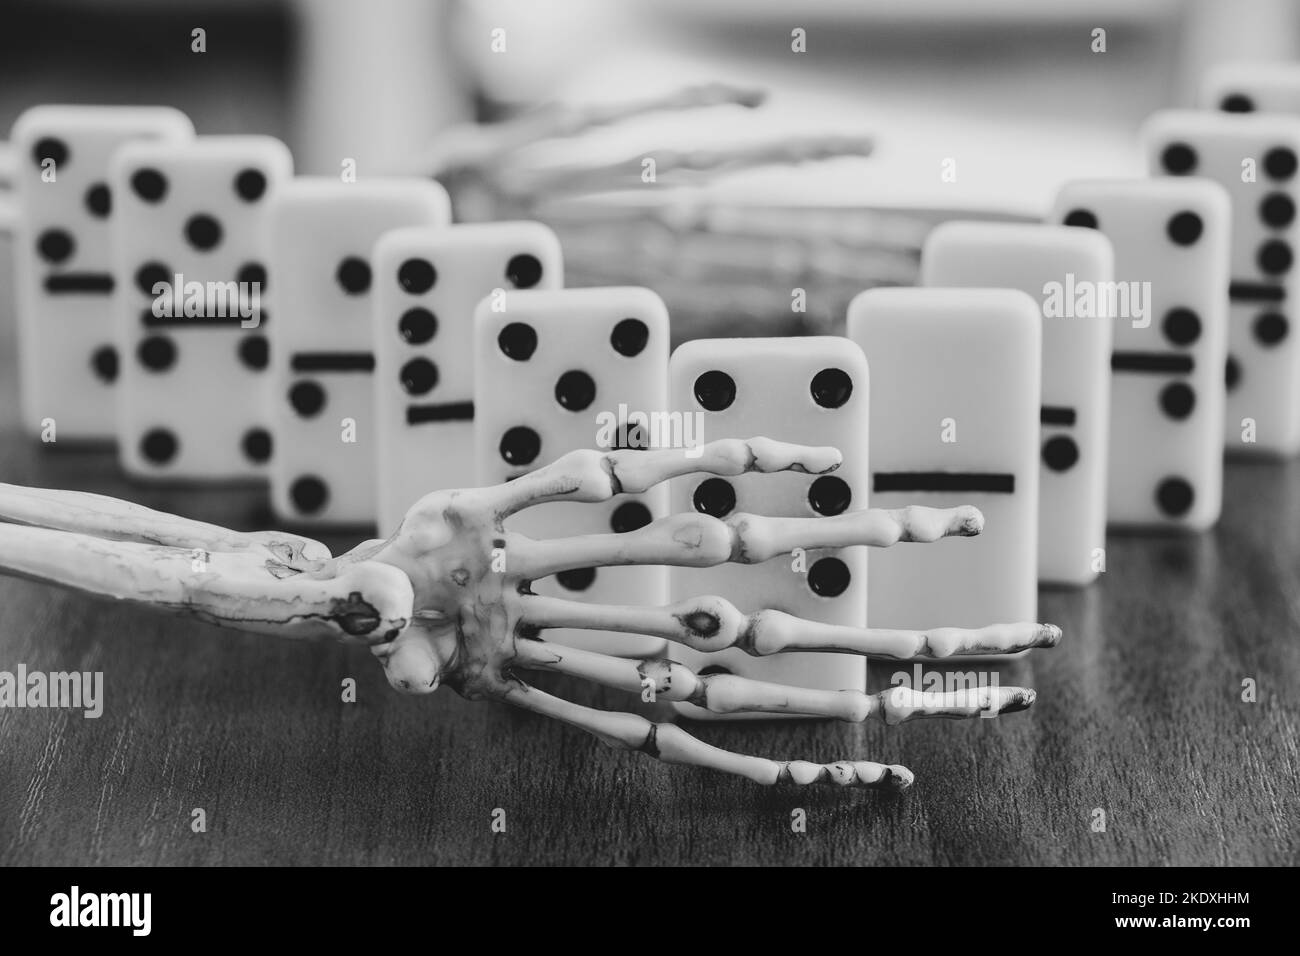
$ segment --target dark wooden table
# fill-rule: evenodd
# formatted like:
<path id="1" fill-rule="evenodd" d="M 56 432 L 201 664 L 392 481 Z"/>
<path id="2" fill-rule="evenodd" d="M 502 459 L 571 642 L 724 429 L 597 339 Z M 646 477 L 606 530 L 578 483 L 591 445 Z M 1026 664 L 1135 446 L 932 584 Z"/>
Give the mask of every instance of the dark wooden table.
<path id="1" fill-rule="evenodd" d="M 1231 464 L 1224 518 L 1215 532 L 1199 537 L 1112 537 L 1104 580 L 1085 591 L 1043 591 L 1040 617 L 1065 627 L 1063 646 L 999 668 L 1002 683 L 1023 682 L 1039 689 L 1034 709 L 998 720 L 917 723 L 894 729 L 813 722 L 702 726 L 699 735 L 719 745 L 755 753 L 822 760 L 859 756 L 906 764 L 918 779 L 907 795 L 887 796 L 835 790 L 775 790 L 608 749 L 576 730 L 494 705 L 469 705 L 447 690 L 419 700 L 392 693 L 367 651 L 245 635 L 0 578 L 0 670 L 103 671 L 106 707 L 97 721 L 68 710 L 0 709 L 0 864 L 517 864 L 521 863 L 1192 864 L 1295 863 L 1300 857 L 1300 708 L 1300 464 Z M 248 527 L 267 521 L 261 496 L 253 490 L 144 490 L 123 482 L 108 452 L 44 450 L 18 432 L 16 370 L 7 300 L 0 313 L 0 480 L 113 494 L 206 520 Z M 584 702 L 625 708 L 619 693 L 558 685 Z M 356 678 L 358 701 L 341 703 L 341 681 Z M 193 809 L 206 811 L 207 832 L 191 832 Z M 807 832 L 791 832 L 792 811 L 806 811 Z M 1258 702 L 1242 702 L 1242 681 L 1256 682 Z M 873 668 L 873 683 L 883 687 L 894 666 Z M 493 833 L 496 810 L 504 810 L 505 833 Z M 1094 831 L 1097 808 L 1105 812 L 1105 832 Z"/>

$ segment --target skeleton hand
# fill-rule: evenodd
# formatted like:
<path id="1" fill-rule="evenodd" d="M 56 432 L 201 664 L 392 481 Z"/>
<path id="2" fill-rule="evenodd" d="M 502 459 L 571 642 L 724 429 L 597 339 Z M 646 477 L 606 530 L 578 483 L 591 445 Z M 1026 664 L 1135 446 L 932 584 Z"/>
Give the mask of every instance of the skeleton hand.
<path id="1" fill-rule="evenodd" d="M 698 116 L 709 110 L 759 110 L 767 98 L 763 91 L 714 83 L 684 88 L 663 96 L 611 104 L 542 107 L 493 125 L 468 124 L 444 131 L 411 171 L 437 178 L 451 194 L 457 221 L 533 219 L 549 224 L 562 239 L 567 285 L 641 285 L 656 289 L 669 304 L 675 321 L 694 335 L 723 335 L 745 326 L 744 334 L 789 334 L 793 323 L 805 331 L 826 332 L 841 321 L 849 300 L 866 287 L 916 283 L 921 244 L 932 223 L 924 215 L 828 205 L 822 208 L 776 204 L 765 206 L 716 195 L 710 188 L 734 173 L 870 155 L 874 145 L 866 135 L 790 135 L 715 148 L 668 149 L 651 142 L 611 160 L 589 158 L 601 150 L 600 131 L 615 127 L 632 139 L 634 122 L 647 115 Z M 790 288 L 811 289 L 811 311 L 794 315 L 790 308 Z M 654 181 L 643 180 L 646 160 L 654 160 Z M 557 148 L 577 156 L 556 162 Z"/>
<path id="2" fill-rule="evenodd" d="M 527 685 L 520 671 L 555 671 L 638 693 L 650 681 L 659 697 L 720 712 L 797 713 L 859 722 L 875 716 L 890 724 L 920 716 L 963 717 L 1024 709 L 1034 701 L 1032 690 L 997 687 L 937 696 L 898 688 L 880 694 L 791 688 L 724 674 L 701 676 L 668 659 L 634 661 L 571 649 L 539 640 L 546 628 L 582 628 L 654 635 L 706 652 L 735 646 L 755 655 L 822 650 L 900 659 L 1007 653 L 1058 643 L 1060 630 L 1048 624 L 1002 624 L 974 630 L 887 631 L 818 624 L 767 609 L 746 615 L 719 597 L 701 596 L 667 607 L 594 606 L 532 594 L 529 582 L 567 569 L 643 563 L 702 568 L 727 562 L 758 563 L 792 550 L 928 541 L 980 532 L 983 518 L 975 508 L 868 510 L 808 519 L 731 515 L 725 521 L 701 514 L 676 514 L 629 532 L 539 541 L 503 529 L 505 518 L 531 505 L 551 501 L 599 502 L 619 493 L 639 493 L 669 478 L 700 472 L 728 476 L 791 470 L 821 475 L 839 466 L 839 452 L 760 439 L 709 442 L 694 459 L 679 450 L 579 451 L 502 486 L 431 493 L 413 506 L 391 539 L 366 543 L 335 559 L 315 541 L 273 532 L 241 534 L 93 495 L 0 486 L 0 518 L 17 524 L 0 524 L 0 567 L 10 573 L 185 613 L 216 624 L 274 634 L 333 637 L 370 643 L 394 688 L 424 694 L 445 683 L 467 698 L 500 700 L 576 725 L 612 745 L 644 752 L 664 761 L 708 767 L 766 783 L 823 783 L 903 789 L 913 778 L 905 768 L 863 761 L 818 764 L 739 755 L 711 747 L 672 724 L 578 706 Z"/>

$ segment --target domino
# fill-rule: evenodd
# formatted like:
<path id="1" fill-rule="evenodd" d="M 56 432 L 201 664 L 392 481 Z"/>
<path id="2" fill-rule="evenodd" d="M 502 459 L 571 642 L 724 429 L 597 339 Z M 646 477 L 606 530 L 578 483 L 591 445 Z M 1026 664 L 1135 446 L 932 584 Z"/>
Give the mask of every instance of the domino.
<path id="1" fill-rule="evenodd" d="M 1099 572 L 1098 551 L 1105 546 L 1107 464 L 1112 333 L 1107 290 L 1113 286 L 1113 253 L 1109 241 L 1098 232 L 1051 225 L 957 222 L 942 224 L 928 237 L 922 253 L 922 285 L 933 287 L 979 287 L 1019 289 L 1039 302 L 1043 349 L 1038 534 L 1038 580 L 1051 584 L 1084 585 L 1094 580 Z"/>
<path id="2" fill-rule="evenodd" d="M 1019 290 L 902 288 L 869 290 L 854 298 L 848 310 L 848 336 L 861 347 L 872 369 L 875 412 L 870 422 L 871 500 L 876 508 L 977 506 L 986 518 L 985 530 L 975 538 L 949 539 L 919 547 L 902 544 L 872 554 L 867 594 L 871 627 L 898 628 L 967 627 L 1036 619 L 1037 541 L 1042 335 L 1042 319 L 1037 303 Z"/>
<path id="3" fill-rule="evenodd" d="M 1300 63 L 1264 63 L 1245 61 L 1237 61 L 1217 65 L 1208 72 L 1201 94 L 1202 107 L 1230 113 L 1250 113 L 1254 112 L 1296 114 L 1300 113 Z"/>
<path id="4" fill-rule="evenodd" d="M 113 310 L 121 373 L 116 391 L 119 458 L 125 471 L 136 478 L 193 481 L 227 481 L 263 477 L 273 447 L 263 410 L 262 379 L 270 357 L 259 296 L 268 285 L 267 209 L 274 192 L 292 176 L 292 157 L 282 142 L 266 136 L 203 137 L 183 142 L 132 142 L 120 147 L 111 163 L 109 182 L 118 206 L 111 233 L 114 286 Z"/>
<path id="5" fill-rule="evenodd" d="M 16 300 L 23 428 L 31 435 L 41 435 L 53 421 L 55 441 L 111 441 L 115 436 L 114 386 L 121 362 L 115 345 L 110 303 L 114 285 L 110 256 L 110 230 L 116 197 L 108 183 L 110 157 L 118 147 L 133 140 L 179 143 L 193 137 L 193 126 L 185 115 L 172 108 L 47 105 L 26 110 L 16 121 L 10 137 L 19 161 L 14 184 L 18 211 L 14 231 Z"/>
<path id="6" fill-rule="evenodd" d="M 1224 384 L 1222 372 L 1226 346 L 1229 204 L 1225 192 L 1211 181 L 1195 179 L 1073 181 L 1060 190 L 1050 220 L 1057 223 L 1095 229 L 1110 238 L 1115 253 L 1115 276 L 1121 304 L 1114 326 L 1107 504 L 1108 521 L 1112 526 L 1202 530 L 1214 525 L 1221 511 Z"/>
<path id="7" fill-rule="evenodd" d="M 378 455 L 383 464 L 378 477 L 378 502 L 381 534 L 394 532 L 411 505 L 431 490 L 472 487 L 477 481 L 474 441 L 474 313 L 479 301 L 499 290 L 558 289 L 564 284 L 559 240 L 549 228 L 537 222 L 504 222 L 395 230 L 384 235 L 375 246 L 374 261 L 379 281 L 376 289 L 374 335 Z"/>
<path id="8" fill-rule="evenodd" d="M 1154 114 L 1144 127 L 1143 136 L 1152 172 L 1178 176 L 1196 175 L 1217 181 L 1227 190 L 1231 204 L 1227 384 L 1224 442 L 1227 452 L 1287 456 L 1300 452 L 1300 342 L 1291 330 L 1296 296 L 1300 291 L 1293 277 L 1297 157 L 1300 153 L 1300 118 L 1273 114 L 1237 116 L 1191 111 L 1169 111 Z"/>
<path id="9" fill-rule="evenodd" d="M 789 442 L 836 446 L 845 457 L 834 473 L 820 477 L 793 473 L 731 477 L 687 476 L 670 482 L 673 513 L 696 511 L 723 518 L 736 513 L 815 518 L 867 507 L 869 376 L 862 350 L 843 337 L 820 337 L 704 339 L 687 342 L 675 349 L 668 368 L 672 409 L 697 418 L 697 441 L 763 436 Z M 816 622 L 863 627 L 867 616 L 867 558 L 865 546 L 780 556 L 758 565 L 728 564 L 706 569 L 673 568 L 670 572 L 670 597 L 673 602 L 704 594 L 722 595 L 746 614 L 769 607 Z M 824 690 L 865 689 L 866 667 L 861 656 L 801 652 L 758 659 L 734 648 L 708 655 L 673 645 L 671 655 L 693 669 L 719 668 L 748 678 Z M 691 704 L 678 704 L 679 712 L 703 719 L 719 718 Z"/>
<path id="10" fill-rule="evenodd" d="M 383 232 L 410 226 L 438 226 L 450 224 L 450 201 L 444 189 L 430 180 L 393 178 L 346 183 L 326 178 L 299 178 L 287 184 L 272 198 L 269 217 L 270 254 L 267 267 L 274 280 L 264 301 L 272 319 L 266 324 L 271 352 L 267 398 L 276 449 L 270 468 L 272 506 L 282 520 L 304 526 L 363 526 L 377 521 L 377 431 L 374 418 L 372 252 Z"/>
<path id="11" fill-rule="evenodd" d="M 490 295 L 476 307 L 474 390 L 476 442 L 479 484 L 501 483 L 544 465 L 570 451 L 584 448 L 645 447 L 645 433 L 619 434 L 619 425 L 667 410 L 668 313 L 660 297 L 645 288 L 613 287 L 569 290 L 506 291 L 502 296 Z M 641 494 L 624 494 L 602 504 L 555 502 L 532 507 L 508 520 L 506 528 L 537 538 L 633 531 L 667 514 L 667 489 L 661 484 Z M 656 605 L 666 603 L 667 570 L 659 565 L 572 570 L 534 583 L 535 592 L 593 604 Z M 663 653 L 664 641 L 639 635 L 565 629 L 548 632 L 548 639 L 585 649 L 625 656 L 655 656 Z"/>

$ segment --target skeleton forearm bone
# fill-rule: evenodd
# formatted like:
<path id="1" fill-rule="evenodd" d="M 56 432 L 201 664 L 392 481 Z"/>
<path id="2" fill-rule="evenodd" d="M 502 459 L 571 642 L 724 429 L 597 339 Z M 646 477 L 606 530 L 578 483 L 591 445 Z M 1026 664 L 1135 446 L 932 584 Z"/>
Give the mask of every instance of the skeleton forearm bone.
<path id="1" fill-rule="evenodd" d="M 270 551 L 298 569 L 305 562 L 319 562 L 330 558 L 330 552 L 319 542 L 280 532 L 241 533 L 207 523 L 195 521 L 98 494 L 0 484 L 0 521 L 79 533 L 117 541 L 128 541 L 215 552 L 241 552 Z"/>
<path id="2" fill-rule="evenodd" d="M 106 597 L 140 603 L 226 627 L 284 636 L 326 637 L 373 643 L 394 638 L 411 617 L 413 596 L 409 579 L 394 567 L 374 563 L 359 565 L 332 579 L 317 579 L 303 573 L 329 551 L 315 541 L 272 533 L 243 534 L 161 513 L 103 496 L 2 485 L 0 489 L 0 517 L 23 524 L 0 523 L 0 572 Z"/>

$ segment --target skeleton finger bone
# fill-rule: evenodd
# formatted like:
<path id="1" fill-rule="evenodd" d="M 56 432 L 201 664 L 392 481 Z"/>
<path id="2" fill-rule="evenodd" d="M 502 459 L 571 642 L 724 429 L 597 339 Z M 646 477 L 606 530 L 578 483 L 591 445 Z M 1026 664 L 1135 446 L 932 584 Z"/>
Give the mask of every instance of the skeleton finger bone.
<path id="1" fill-rule="evenodd" d="M 502 518 L 531 505 L 549 501 L 601 502 L 621 493 L 640 493 L 670 478 L 701 472 L 722 476 L 736 476 L 750 472 L 769 473 L 787 471 L 822 474 L 835 470 L 843 459 L 835 448 L 801 446 L 759 437 L 748 439 L 721 439 L 690 449 L 619 450 L 603 452 L 587 449 L 567 453 L 554 462 L 500 486 L 488 490 Z"/>
<path id="2" fill-rule="evenodd" d="M 1061 639 L 1061 628 L 1050 624 L 1026 623 L 997 624 L 973 629 L 946 627 L 923 630 L 874 629 L 819 623 L 767 608 L 747 615 L 719 596 L 698 596 L 664 607 L 594 605 L 531 594 L 521 597 L 521 612 L 524 625 L 537 629 L 572 628 L 613 631 L 661 637 L 706 653 L 736 647 L 756 657 L 794 651 L 849 653 L 890 660 L 941 659 L 957 656 L 1003 655 L 1033 648 L 1055 646 Z"/>
<path id="3" fill-rule="evenodd" d="M 659 564 L 690 567 L 708 567 L 729 562 L 754 565 L 794 551 L 857 546 L 888 547 L 899 542 L 932 542 L 948 536 L 974 536 L 983 528 L 983 517 L 975 507 L 963 506 L 947 509 L 912 507 L 893 510 L 869 509 L 820 518 L 775 518 L 736 512 L 723 520 L 702 514 L 679 514 L 660 519 L 632 532 L 533 541 L 526 539 L 516 542 L 517 553 L 511 555 L 512 568 L 531 580 L 574 568 L 636 564 Z"/>
<path id="4" fill-rule="evenodd" d="M 657 180 L 672 179 L 673 174 L 711 175 L 773 165 L 793 165 L 848 156 L 864 157 L 870 155 L 873 145 L 871 138 L 829 136 L 743 145 L 714 150 L 705 149 L 683 150 L 663 149 L 644 151 L 615 162 L 600 165 L 576 164 L 537 169 L 515 175 L 509 183 L 502 182 L 503 189 L 520 197 L 535 196 L 553 197 L 567 193 L 589 193 L 626 189 L 640 184 L 645 158 L 654 158 Z"/>
<path id="5" fill-rule="evenodd" d="M 420 172 L 436 177 L 464 169 L 477 168 L 481 171 L 506 163 L 517 152 L 543 140 L 575 137 L 593 129 L 626 121 L 656 112 L 680 112 L 722 105 L 756 108 L 764 102 L 766 95 L 762 90 L 719 83 L 710 83 L 686 87 L 641 100 L 574 106 L 544 106 L 493 126 L 465 126 L 446 131 L 419 164 Z"/>
<path id="6" fill-rule="evenodd" d="M 654 722 L 635 714 L 600 711 L 575 704 L 517 682 L 503 695 L 506 702 L 583 729 L 613 747 L 644 753 L 664 762 L 702 767 L 747 778 L 764 785 L 791 784 L 799 785 L 822 784 L 888 790 L 904 790 L 913 783 L 913 775 L 904 767 L 865 761 L 846 761 L 824 764 L 801 761 L 779 761 L 726 751 L 700 741 L 675 724 Z"/>
<path id="7" fill-rule="evenodd" d="M 521 641 L 518 646 L 518 661 L 523 668 L 561 673 L 633 693 L 644 693 L 648 687 L 656 699 L 689 702 L 717 714 L 774 713 L 826 717 L 858 723 L 874 718 L 891 725 L 920 717 L 941 718 L 968 718 L 1027 710 L 1036 697 L 1034 691 L 1018 687 L 982 687 L 942 693 L 895 687 L 873 695 L 854 690 L 817 690 L 754 680 L 723 673 L 700 675 L 682 664 L 665 659 L 637 661 L 536 641 Z"/>

